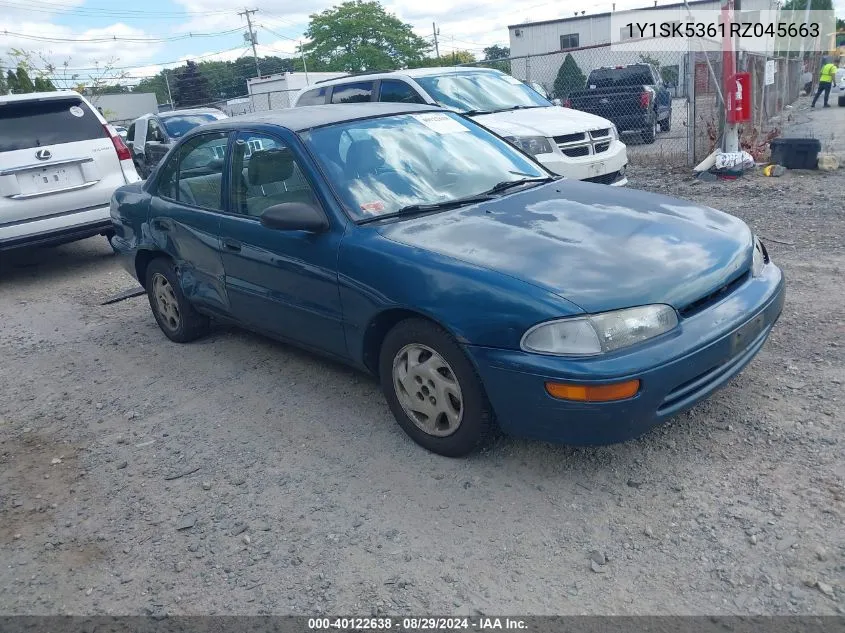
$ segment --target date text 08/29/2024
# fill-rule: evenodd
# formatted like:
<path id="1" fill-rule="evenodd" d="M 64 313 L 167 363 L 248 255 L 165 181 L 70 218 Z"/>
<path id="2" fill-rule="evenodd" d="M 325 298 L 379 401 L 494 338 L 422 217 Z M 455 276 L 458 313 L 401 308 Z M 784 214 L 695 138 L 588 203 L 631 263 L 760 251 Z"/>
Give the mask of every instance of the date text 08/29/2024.
<path id="1" fill-rule="evenodd" d="M 386 631 L 390 630 L 409 631 L 466 630 L 524 630 L 528 628 L 526 621 L 519 618 L 501 617 L 433 617 L 422 616 L 398 618 L 384 617 L 334 617 L 308 618 L 308 629 L 316 631 L 347 630 L 377 630 Z"/>

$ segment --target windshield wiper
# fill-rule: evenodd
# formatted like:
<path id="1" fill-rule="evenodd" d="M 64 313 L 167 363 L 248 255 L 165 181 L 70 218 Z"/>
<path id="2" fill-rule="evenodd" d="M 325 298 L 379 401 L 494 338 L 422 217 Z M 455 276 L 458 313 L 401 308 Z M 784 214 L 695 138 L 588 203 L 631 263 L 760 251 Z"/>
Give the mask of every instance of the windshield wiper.
<path id="1" fill-rule="evenodd" d="M 491 200 L 493 196 L 487 193 L 479 194 L 436 203 L 411 204 L 401 208 L 397 211 L 367 218 L 358 221 L 358 224 L 366 224 L 385 219 L 410 216 L 454 208 L 480 202 Z"/>
<path id="2" fill-rule="evenodd" d="M 513 106 L 494 110 L 490 113 L 497 113 L 516 110 L 523 109 L 531 109 L 536 108 L 547 107 L 548 106 L 536 105 L 517 105 Z"/>
<path id="3" fill-rule="evenodd" d="M 517 186 L 530 183 L 534 183 L 538 184 L 550 182 L 557 180 L 557 178 L 550 176 L 545 177 L 535 177 L 504 181 L 498 183 L 484 193 L 490 195 L 497 194 Z"/>
<path id="4" fill-rule="evenodd" d="M 493 113 L 493 111 L 488 110 L 476 109 L 472 109 L 461 112 L 462 115 L 469 116 L 480 115 Z"/>

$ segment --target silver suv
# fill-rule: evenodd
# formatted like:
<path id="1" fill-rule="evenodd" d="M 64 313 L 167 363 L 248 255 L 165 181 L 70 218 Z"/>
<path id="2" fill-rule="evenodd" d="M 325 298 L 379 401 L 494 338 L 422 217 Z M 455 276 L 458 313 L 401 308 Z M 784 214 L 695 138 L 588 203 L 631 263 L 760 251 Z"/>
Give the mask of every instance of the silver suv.
<path id="1" fill-rule="evenodd" d="M 26 246 L 54 245 L 98 235 L 111 236 L 112 227 L 109 208 L 111 195 L 117 187 L 140 180 L 127 147 L 117 132 L 84 97 L 73 91 L 52 92 L 0 96 L 0 251 Z"/>

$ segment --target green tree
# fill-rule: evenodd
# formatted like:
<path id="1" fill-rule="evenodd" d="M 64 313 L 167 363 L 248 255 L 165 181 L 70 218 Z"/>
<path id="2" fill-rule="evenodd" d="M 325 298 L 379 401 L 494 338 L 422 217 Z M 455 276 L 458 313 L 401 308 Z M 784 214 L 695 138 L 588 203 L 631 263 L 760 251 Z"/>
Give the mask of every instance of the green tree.
<path id="1" fill-rule="evenodd" d="M 812 0 L 811 5 L 811 11 L 830 11 L 834 10 L 833 5 L 833 0 Z M 784 11 L 806 10 L 807 6 L 807 0 L 788 0 L 781 9 Z"/>
<path id="2" fill-rule="evenodd" d="M 2 72 L 2 68 L 0 68 L 0 95 L 4 95 L 7 93 L 8 89 L 5 77 Z"/>
<path id="3" fill-rule="evenodd" d="M 36 77 L 34 81 L 34 90 L 37 92 L 48 92 L 55 91 L 56 88 L 50 79 L 45 77 Z"/>
<path id="4" fill-rule="evenodd" d="M 431 45 L 414 33 L 410 24 L 404 23 L 393 15 L 388 13 L 378 1 L 350 0 L 317 14 L 311 14 L 309 25 L 304 35 L 309 41 L 300 48 L 313 62 L 314 69 L 354 72 L 358 71 L 402 68 L 421 61 L 431 49 Z"/>
<path id="5" fill-rule="evenodd" d="M 484 61 L 490 63 L 485 63 L 485 66 L 497 69 L 507 73 L 511 73 L 510 52 L 509 47 L 494 45 L 483 49 L 484 57 Z"/>
<path id="6" fill-rule="evenodd" d="M 29 76 L 28 72 L 24 66 L 18 66 L 16 71 L 17 85 L 17 92 L 22 94 L 35 92 L 35 86 Z"/>
<path id="7" fill-rule="evenodd" d="M 439 58 L 435 57 L 426 57 L 408 64 L 408 68 L 445 67 L 466 64 L 470 64 L 476 61 L 475 55 L 469 51 L 463 50 L 457 50 L 450 53 L 446 53 Z"/>
<path id="8" fill-rule="evenodd" d="M 7 71 L 7 75 L 6 80 L 7 90 L 11 91 L 14 94 L 18 92 L 18 84 L 17 77 L 14 71 L 10 69 Z"/>
<path id="9" fill-rule="evenodd" d="M 567 54 L 558 72 L 553 85 L 554 97 L 565 99 L 574 91 L 583 89 L 586 83 L 586 78 L 575 60 L 571 54 Z"/>
<path id="10" fill-rule="evenodd" d="M 192 61 L 188 61 L 183 69 L 177 73 L 176 81 L 178 88 L 179 99 L 178 100 L 180 107 L 190 107 L 208 103 L 214 99 L 210 92 L 208 79 L 201 74 L 196 63 Z"/>

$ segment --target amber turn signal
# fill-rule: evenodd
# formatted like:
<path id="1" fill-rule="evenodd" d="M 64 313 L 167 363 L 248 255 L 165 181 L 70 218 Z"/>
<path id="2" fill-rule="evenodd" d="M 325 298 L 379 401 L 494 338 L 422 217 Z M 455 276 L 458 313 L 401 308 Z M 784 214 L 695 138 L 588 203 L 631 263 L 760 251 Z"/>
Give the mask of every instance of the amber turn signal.
<path id="1" fill-rule="evenodd" d="M 600 385 L 583 385 L 546 382 L 545 387 L 548 393 L 553 397 L 560 399 L 585 402 L 604 402 L 620 400 L 630 398 L 638 393 L 640 386 L 640 381 L 636 379 L 619 383 Z"/>

